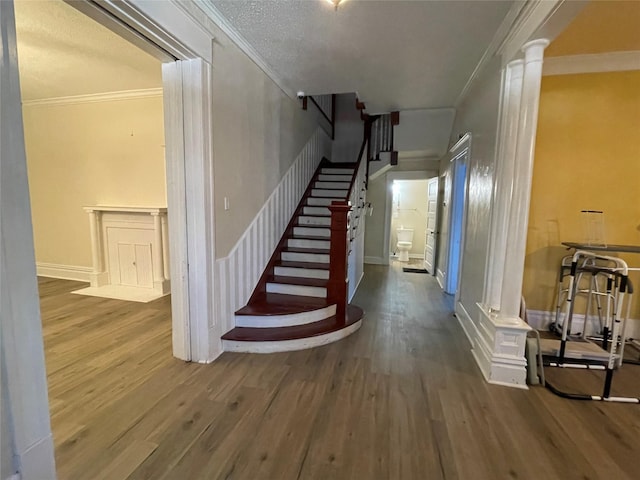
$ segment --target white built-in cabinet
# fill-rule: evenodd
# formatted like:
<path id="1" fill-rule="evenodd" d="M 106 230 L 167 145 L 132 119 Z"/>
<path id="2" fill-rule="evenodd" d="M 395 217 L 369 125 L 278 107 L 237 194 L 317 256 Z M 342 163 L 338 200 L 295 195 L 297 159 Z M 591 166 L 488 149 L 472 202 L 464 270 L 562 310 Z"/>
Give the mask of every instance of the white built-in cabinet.
<path id="1" fill-rule="evenodd" d="M 161 296 L 170 292 L 170 285 L 167 238 L 168 236 L 167 209 L 160 207 L 87 206 L 83 208 L 89 215 L 92 250 L 93 270 L 91 276 L 91 287 L 116 286 L 126 288 L 149 289 Z"/>

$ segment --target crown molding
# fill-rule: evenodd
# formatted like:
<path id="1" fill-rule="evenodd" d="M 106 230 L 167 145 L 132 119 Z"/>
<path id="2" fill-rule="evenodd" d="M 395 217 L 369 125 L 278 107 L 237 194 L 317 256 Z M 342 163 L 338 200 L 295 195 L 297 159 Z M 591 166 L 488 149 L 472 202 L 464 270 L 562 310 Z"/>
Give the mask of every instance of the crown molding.
<path id="1" fill-rule="evenodd" d="M 92 103 L 116 101 L 154 97 L 161 97 L 163 94 L 163 90 L 160 86 L 159 88 L 154 88 L 101 93 L 80 95 L 48 98 L 23 101 L 22 106 L 40 106 L 63 105 L 70 105 Z"/>
<path id="2" fill-rule="evenodd" d="M 289 97 L 293 99 L 297 98 L 295 91 L 288 86 L 284 81 L 266 62 L 257 51 L 236 29 L 218 9 L 210 2 L 199 0 L 194 0 L 194 2 L 231 40 Z"/>
<path id="3" fill-rule="evenodd" d="M 626 51 L 622 52 L 610 52 L 598 54 L 590 54 L 550 57 L 544 58 L 543 71 L 543 76 L 590 73 L 612 72 L 640 70 L 640 51 Z"/>

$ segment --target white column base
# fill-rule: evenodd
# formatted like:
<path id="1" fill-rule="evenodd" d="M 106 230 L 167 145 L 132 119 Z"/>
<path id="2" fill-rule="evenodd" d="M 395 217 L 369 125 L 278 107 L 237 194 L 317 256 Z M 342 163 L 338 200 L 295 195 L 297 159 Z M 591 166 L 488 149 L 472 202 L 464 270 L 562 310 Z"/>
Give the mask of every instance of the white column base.
<path id="1" fill-rule="evenodd" d="M 109 283 L 109 276 L 108 272 L 101 272 L 97 273 L 93 271 L 90 275 L 90 283 L 92 287 L 98 287 L 110 284 Z"/>
<path id="2" fill-rule="evenodd" d="M 154 290 L 163 295 L 170 293 L 171 289 L 171 284 L 170 280 L 165 279 L 158 281 L 154 280 L 153 287 Z"/>
<path id="3" fill-rule="evenodd" d="M 489 383 L 519 388 L 528 389 L 526 382 L 526 367 L 525 348 L 527 332 L 532 328 L 519 318 L 505 318 L 490 312 L 482 305 L 477 303 L 478 308 L 477 321 L 473 320 L 462 304 L 459 301 L 456 305 L 456 315 L 472 346 L 472 353 L 484 377 Z"/>

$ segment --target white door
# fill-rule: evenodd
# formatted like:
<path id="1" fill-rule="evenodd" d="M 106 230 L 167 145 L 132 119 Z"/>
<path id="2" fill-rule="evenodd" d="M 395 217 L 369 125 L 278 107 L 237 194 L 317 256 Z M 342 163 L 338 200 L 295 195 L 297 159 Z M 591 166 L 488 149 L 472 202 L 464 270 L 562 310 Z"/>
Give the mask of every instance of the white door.
<path id="1" fill-rule="evenodd" d="M 142 229 L 108 228 L 107 233 L 107 245 L 110 280 L 110 284 L 117 285 L 153 288 L 153 278 L 152 255 L 151 251 L 154 231 Z"/>
<path id="2" fill-rule="evenodd" d="M 424 268 L 430 273 L 434 275 L 436 238 L 437 212 L 438 180 L 438 176 L 428 180 L 427 189 L 427 209 L 426 232 L 424 258 Z"/>

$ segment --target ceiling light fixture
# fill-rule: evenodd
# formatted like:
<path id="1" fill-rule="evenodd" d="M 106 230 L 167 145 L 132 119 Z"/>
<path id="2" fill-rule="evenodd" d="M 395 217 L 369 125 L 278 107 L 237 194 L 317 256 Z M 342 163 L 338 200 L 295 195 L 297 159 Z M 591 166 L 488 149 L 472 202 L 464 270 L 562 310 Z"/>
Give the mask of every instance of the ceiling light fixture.
<path id="1" fill-rule="evenodd" d="M 340 4 L 346 0 L 326 0 L 326 1 L 334 6 L 335 11 L 337 11 Z"/>

